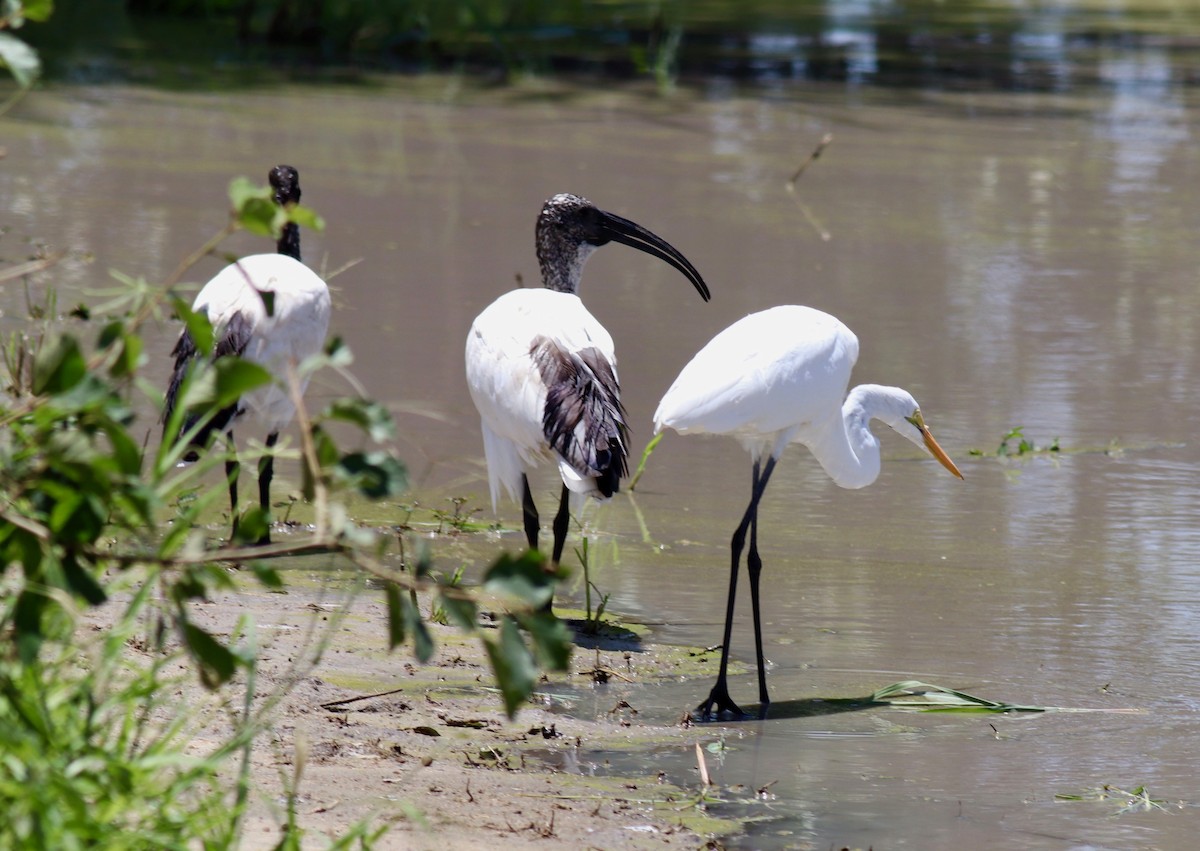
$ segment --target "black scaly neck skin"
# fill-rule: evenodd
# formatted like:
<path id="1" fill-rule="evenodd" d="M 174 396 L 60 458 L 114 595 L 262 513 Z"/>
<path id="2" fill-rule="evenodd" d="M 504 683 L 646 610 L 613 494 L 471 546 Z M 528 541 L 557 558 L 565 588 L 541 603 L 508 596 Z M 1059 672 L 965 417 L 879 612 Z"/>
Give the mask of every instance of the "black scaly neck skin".
<path id="1" fill-rule="evenodd" d="M 271 169 L 268 176 L 270 184 L 274 191 L 273 198 L 276 204 L 285 208 L 299 203 L 301 195 L 298 172 L 294 167 L 280 164 Z M 301 260 L 300 250 L 299 227 L 293 222 L 288 222 L 283 227 L 277 246 L 277 253 Z"/>
<path id="2" fill-rule="evenodd" d="M 601 230 L 603 213 L 583 197 L 570 194 L 559 194 L 546 201 L 538 218 L 535 230 L 535 244 L 544 288 L 571 294 L 577 294 L 585 261 L 595 249 L 610 240 Z"/>

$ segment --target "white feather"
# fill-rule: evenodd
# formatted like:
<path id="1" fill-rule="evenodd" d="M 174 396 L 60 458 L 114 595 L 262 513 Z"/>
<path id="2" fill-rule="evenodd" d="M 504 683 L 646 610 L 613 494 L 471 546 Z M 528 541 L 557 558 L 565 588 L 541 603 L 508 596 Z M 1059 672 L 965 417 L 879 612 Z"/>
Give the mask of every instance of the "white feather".
<path id="1" fill-rule="evenodd" d="M 288 368 L 319 352 L 325 341 L 331 310 L 329 290 L 324 281 L 300 261 L 278 253 L 247 256 L 227 266 L 207 283 L 196 296 L 192 309 L 206 313 L 219 339 L 232 317 L 239 312 L 249 321 L 253 333 L 243 357 L 264 367 L 275 378 L 274 382 L 243 395 L 241 405 L 268 433 L 279 431 L 292 420 L 296 411 L 287 386 Z M 268 317 L 261 291 L 274 292 L 273 314 Z M 308 377 L 301 378 L 301 393 L 307 388 Z"/>
<path id="2" fill-rule="evenodd" d="M 465 357 L 468 388 L 481 417 L 492 504 L 495 509 L 501 487 L 516 502 L 522 498 L 522 476 L 550 456 L 543 429 L 542 419 L 548 390 L 530 353 L 538 340 L 548 337 L 571 354 L 586 348 L 596 348 L 615 369 L 616 361 L 612 337 L 584 306 L 577 295 L 544 289 L 518 289 L 502 295 L 476 318 L 467 337 Z M 559 463 L 563 478 L 571 492 L 595 493 L 594 478 L 580 475 L 564 463 Z"/>

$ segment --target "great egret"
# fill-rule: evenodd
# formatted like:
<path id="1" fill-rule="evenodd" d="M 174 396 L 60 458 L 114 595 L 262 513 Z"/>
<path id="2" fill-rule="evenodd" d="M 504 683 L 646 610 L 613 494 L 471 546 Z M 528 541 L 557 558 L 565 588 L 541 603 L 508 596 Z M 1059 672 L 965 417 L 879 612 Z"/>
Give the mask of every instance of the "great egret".
<path id="1" fill-rule="evenodd" d="M 727 434 L 737 439 L 753 458 L 751 500 L 731 540 L 731 569 L 720 667 L 716 685 L 696 710 L 704 718 L 712 717 L 713 712 L 744 716 L 727 691 L 727 669 L 739 565 L 747 531 L 751 534 L 747 562 L 750 585 L 761 713 L 764 718 L 769 704 L 760 624 L 759 581 L 762 565 L 757 549 L 757 508 L 778 458 L 789 443 L 805 444 L 835 483 L 844 488 L 862 488 L 875 481 L 881 469 L 880 445 L 868 426 L 876 418 L 928 451 L 957 478 L 963 476 L 930 434 L 916 400 L 904 389 L 862 384 L 845 393 L 859 349 L 857 337 L 835 317 L 807 306 L 780 306 L 744 317 L 718 334 L 686 365 L 661 401 L 654 417 L 656 434 L 669 427 L 682 434 L 696 433 Z"/>
<path id="2" fill-rule="evenodd" d="M 602 210 L 578 195 L 558 194 L 546 201 L 536 222 L 535 237 L 543 289 L 517 289 L 500 296 L 475 319 L 466 340 L 466 375 L 471 397 L 480 414 L 493 511 L 502 487 L 512 500 L 521 500 L 528 547 L 536 550 L 540 521 L 526 474 L 545 458 L 555 459 L 563 484 L 559 508 L 553 523 L 552 564 L 560 562 L 568 527 L 569 502 L 591 495 L 606 499 L 614 493 L 627 469 L 627 427 L 619 393 L 613 338 L 585 307 L 577 294 L 584 263 L 595 249 L 612 241 L 634 247 L 669 263 L 688 278 L 706 302 L 711 297 L 707 286 L 694 266 L 669 243 L 635 223 Z"/>
<path id="3" fill-rule="evenodd" d="M 245 257 L 225 267 L 198 292 L 192 310 L 205 313 L 216 334 L 214 357 L 235 354 L 264 367 L 276 381 L 245 394 L 233 405 L 219 412 L 192 441 L 193 449 L 184 460 L 195 461 L 197 450 L 206 447 L 215 432 L 226 431 L 232 448 L 234 422 L 247 413 L 266 432 L 266 453 L 259 463 L 259 498 L 261 509 L 269 514 L 269 489 L 273 474 L 273 450 L 281 430 L 294 418 L 295 408 L 288 385 L 289 367 L 322 350 L 331 310 L 329 289 L 323 280 L 300 261 L 299 228 L 291 221 L 283 226 L 275 254 L 258 254 Z M 183 379 L 190 365 L 200 354 L 185 328 L 171 352 L 175 362 L 166 397 L 164 423 L 169 423 Z M 301 193 L 297 169 L 280 164 L 268 172 L 276 203 L 284 207 L 299 203 Z M 238 526 L 237 480 L 240 468 L 235 451 L 226 463 L 234 535 Z M 263 296 L 272 295 L 272 311 L 268 315 Z M 185 420 L 184 433 L 195 423 L 194 415 Z M 269 527 L 258 543 L 270 543 Z M 301 393 L 307 387 L 307 377 L 301 377 Z"/>

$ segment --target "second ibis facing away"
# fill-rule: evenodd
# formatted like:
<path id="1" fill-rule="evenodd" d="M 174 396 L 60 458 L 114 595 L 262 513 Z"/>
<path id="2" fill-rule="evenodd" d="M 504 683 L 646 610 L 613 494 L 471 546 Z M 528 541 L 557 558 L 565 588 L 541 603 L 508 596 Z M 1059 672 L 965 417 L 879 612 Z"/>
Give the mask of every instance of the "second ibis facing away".
<path id="1" fill-rule="evenodd" d="M 612 337 L 584 306 L 577 294 L 584 263 L 596 248 L 614 241 L 656 256 L 679 270 L 707 302 L 710 291 L 695 267 L 673 246 L 634 222 L 600 209 L 578 195 L 559 194 L 546 201 L 536 222 L 536 248 L 543 288 L 516 289 L 501 296 L 475 319 L 467 338 L 465 351 L 467 386 L 480 415 L 493 511 L 501 489 L 523 505 L 524 530 L 530 549 L 537 549 L 539 518 L 526 475 L 542 460 L 553 459 L 563 482 L 559 507 L 553 523 L 552 565 L 560 561 L 568 528 L 570 503 L 590 495 L 600 498 L 612 497 L 627 469 L 627 426 L 621 402 Z"/>
<path id="2" fill-rule="evenodd" d="M 805 444 L 835 483 L 844 488 L 862 488 L 874 482 L 881 469 L 880 444 L 870 430 L 870 421 L 876 418 L 933 455 L 948 470 L 961 479 L 961 473 L 931 435 L 913 395 L 897 387 L 860 385 L 845 393 L 859 350 L 857 337 L 835 317 L 807 306 L 780 306 L 744 317 L 715 336 L 684 368 L 661 401 L 655 415 L 656 433 L 668 428 L 681 432 L 732 435 L 751 454 L 753 469 L 750 502 L 732 537 L 730 578 L 718 681 L 696 712 L 704 719 L 719 715 L 739 718 L 745 715 L 728 694 L 727 671 L 740 557 L 749 531 L 750 543 L 747 554 L 761 714 L 764 718 L 769 704 L 760 620 L 759 585 L 762 562 L 757 549 L 757 515 L 759 503 L 778 458 L 789 443 Z"/>
<path id="3" fill-rule="evenodd" d="M 219 412 L 191 441 L 194 448 L 184 459 L 192 462 L 217 432 L 227 432 L 232 452 L 234 422 L 246 416 L 266 432 L 266 452 L 259 464 L 259 501 L 262 511 L 269 514 L 269 491 L 273 473 L 273 450 L 280 432 L 296 414 L 288 376 L 298 363 L 323 349 L 331 308 L 329 289 L 323 280 L 300 261 L 298 225 L 289 221 L 283 228 L 275 253 L 246 256 L 225 267 L 198 292 L 192 310 L 205 313 L 215 332 L 214 358 L 232 354 L 261 365 L 273 376 L 273 382 L 246 393 L 231 406 Z M 185 329 L 171 352 L 175 362 L 166 397 L 164 423 L 169 423 L 183 379 L 200 352 Z M 269 180 L 277 205 L 286 206 L 299 203 L 301 193 L 297 169 L 281 164 L 270 171 Z M 234 534 L 238 526 L 238 463 L 235 452 L 226 463 Z M 190 431 L 197 421 L 194 414 L 184 421 L 183 433 Z M 257 543 L 269 543 L 269 528 Z M 303 394 L 308 378 L 302 376 L 299 390 Z M 266 307 L 266 296 L 273 303 L 270 313 Z"/>

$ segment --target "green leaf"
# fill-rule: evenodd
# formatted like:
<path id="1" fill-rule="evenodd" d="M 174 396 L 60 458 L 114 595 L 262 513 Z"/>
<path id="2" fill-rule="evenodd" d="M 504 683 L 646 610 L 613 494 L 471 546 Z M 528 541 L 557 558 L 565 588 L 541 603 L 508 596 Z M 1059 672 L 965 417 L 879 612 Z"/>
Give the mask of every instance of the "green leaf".
<path id="1" fill-rule="evenodd" d="M 84 376 L 87 370 L 86 362 L 75 339 L 69 336 L 53 334 L 47 336 L 35 358 L 33 368 L 33 392 L 38 395 L 61 393 L 76 385 Z"/>
<path id="2" fill-rule="evenodd" d="M 184 644 L 192 658 L 197 663 L 202 684 L 210 690 L 214 690 L 230 680 L 236 671 L 237 657 L 226 647 L 220 643 L 208 632 L 184 619 L 181 625 Z"/>
<path id="3" fill-rule="evenodd" d="M 235 541 L 241 544 L 254 544 L 263 539 L 268 535 L 270 528 L 270 514 L 259 506 L 250 507 L 239 517 L 236 530 Z"/>
<path id="4" fill-rule="evenodd" d="M 533 643 L 535 655 L 542 666 L 551 670 L 566 671 L 574 645 L 572 633 L 564 623 L 547 610 L 517 615 L 518 621 L 528 632 Z"/>
<path id="5" fill-rule="evenodd" d="M 388 582 L 383 586 L 388 615 L 388 645 L 389 651 L 404 643 L 410 631 L 413 637 L 415 658 L 424 665 L 432 657 L 434 650 L 434 643 L 426 625 L 422 619 L 410 593 L 404 593 L 399 585 L 393 582 Z"/>
<path id="6" fill-rule="evenodd" d="M 213 404 L 217 407 L 224 407 L 233 403 L 244 394 L 261 386 L 271 383 L 272 379 L 271 374 L 263 367 L 250 361 L 236 357 L 221 357 L 213 365 L 216 371 L 216 378 Z"/>
<path id="7" fill-rule="evenodd" d="M 506 553 L 500 556 L 485 574 L 482 587 L 488 593 L 500 594 L 516 600 L 534 609 L 544 606 L 552 599 L 556 577 L 545 569 L 545 558 L 538 551 L 528 551 L 517 557 Z"/>
<path id="8" fill-rule="evenodd" d="M 174 295 L 171 300 L 176 316 L 184 322 L 186 330 L 197 350 L 201 355 L 207 357 L 211 355 L 215 344 L 215 333 L 207 314 L 203 311 L 194 311 L 185 301 Z"/>
<path id="9" fill-rule="evenodd" d="M 358 452 L 346 454 L 337 463 L 343 477 L 350 482 L 368 499 L 377 500 L 398 495 L 407 488 L 407 474 L 403 464 L 389 453 L 380 451 L 366 453 Z"/>
<path id="10" fill-rule="evenodd" d="M 28 88 L 41 75 L 41 63 L 37 53 L 23 41 L 8 33 L 0 32 L 0 65 L 7 67 L 18 84 L 24 88 Z"/>
<path id="11" fill-rule="evenodd" d="M 27 588 L 19 594 L 13 610 L 13 621 L 17 642 L 18 658 L 25 664 L 32 664 L 37 656 L 44 638 L 42 629 L 41 616 L 48 603 L 48 598 L 42 594 L 31 591 Z"/>
<path id="12" fill-rule="evenodd" d="M 395 437 L 395 424 L 390 412 L 381 404 L 367 399 L 343 398 L 332 402 L 322 413 L 323 418 L 353 423 L 358 426 L 376 442 L 384 442 Z"/>
<path id="13" fill-rule="evenodd" d="M 113 378 L 123 378 L 135 375 L 138 369 L 143 363 L 144 344 L 142 338 L 135 334 L 123 334 L 117 344 L 117 355 L 113 360 L 109 368 L 110 374 Z"/>
<path id="14" fill-rule="evenodd" d="M 506 713 L 511 720 L 517 709 L 532 693 L 536 685 L 538 673 L 533 657 L 521 636 L 515 621 L 507 615 L 501 621 L 498 642 L 482 639 L 501 692 Z"/>
<path id="15" fill-rule="evenodd" d="M 477 629 L 477 606 L 473 600 L 449 594 L 444 589 L 439 593 L 438 604 L 446 614 L 450 621 L 460 628 L 466 631 L 473 631 Z"/>
<path id="16" fill-rule="evenodd" d="M 106 419 L 102 427 L 111 445 L 113 459 L 117 462 L 120 471 L 125 475 L 139 476 L 142 465 L 142 453 L 140 447 L 134 440 L 127 429 L 110 419 Z"/>
<path id="17" fill-rule="evenodd" d="M 27 20 L 35 22 L 46 22 L 52 14 L 54 5 L 52 0 L 24 0 L 22 7 L 22 13 Z"/>
<path id="18" fill-rule="evenodd" d="M 251 562 L 250 567 L 260 582 L 267 588 L 274 590 L 282 589 L 285 586 L 281 574 L 277 570 L 266 565 L 260 562 Z"/>
<path id="19" fill-rule="evenodd" d="M 297 204 L 288 209 L 288 219 L 303 228 L 310 229 L 317 232 L 324 230 L 325 224 L 324 220 L 310 208 L 303 205 Z"/>
<path id="20" fill-rule="evenodd" d="M 256 290 L 263 304 L 267 317 L 275 317 L 275 305 L 276 295 L 275 291 L 271 290 L 260 289 Z"/>
<path id="21" fill-rule="evenodd" d="M 235 216 L 239 225 L 251 233 L 263 236 L 271 236 L 279 231 L 276 227 L 276 215 L 280 210 L 269 197 L 267 198 L 250 198 L 240 207 L 235 209 Z"/>
<path id="22" fill-rule="evenodd" d="M 228 193 L 234 212 L 240 212 L 249 204 L 256 201 L 265 201 L 273 206 L 272 200 L 273 194 L 270 187 L 258 184 L 245 177 L 241 176 L 233 179 L 230 183 Z"/>
<path id="23" fill-rule="evenodd" d="M 395 582 L 387 582 L 383 587 L 388 617 L 388 647 L 390 651 L 403 644 L 406 638 L 405 615 L 401 601 L 401 590 Z"/>
<path id="24" fill-rule="evenodd" d="M 332 367 L 346 367 L 352 364 L 353 360 L 353 355 L 349 347 L 340 336 L 334 336 L 328 340 L 325 349 L 325 353 L 328 357 Z"/>
<path id="25" fill-rule="evenodd" d="M 82 598 L 92 606 L 99 606 L 108 600 L 107 595 L 103 589 L 86 569 L 78 563 L 74 556 L 68 554 L 63 560 L 62 565 L 64 574 L 69 590 L 77 596 Z"/>
<path id="26" fill-rule="evenodd" d="M 315 485 L 317 478 L 321 476 L 322 471 L 337 464 L 339 460 L 337 447 L 328 433 L 318 425 L 313 425 L 310 432 L 317 463 L 319 467 L 317 471 L 311 470 L 307 453 L 302 458 L 302 493 L 305 499 L 310 501 L 315 498 Z"/>
<path id="27" fill-rule="evenodd" d="M 905 707 L 920 708 L 926 711 L 987 712 L 1001 713 L 1014 711 L 1025 712 L 1048 712 L 1047 707 L 1000 703 L 945 687 L 914 680 L 908 680 L 895 683 L 875 691 L 870 698 L 873 702 Z"/>
<path id="28" fill-rule="evenodd" d="M 434 643 L 427 626 L 421 616 L 411 595 L 402 595 L 401 603 L 405 618 L 413 632 L 414 654 L 418 661 L 423 664 L 427 663 L 434 653 Z"/>

